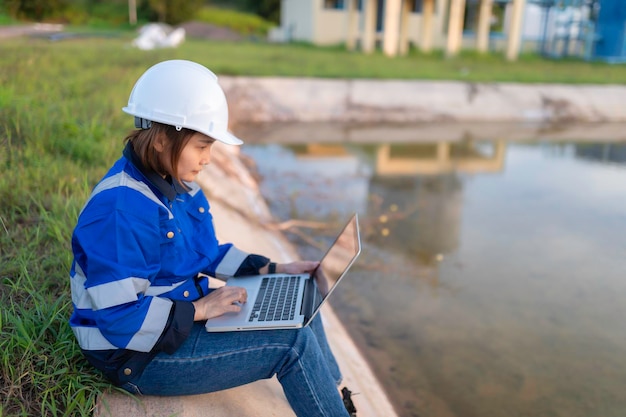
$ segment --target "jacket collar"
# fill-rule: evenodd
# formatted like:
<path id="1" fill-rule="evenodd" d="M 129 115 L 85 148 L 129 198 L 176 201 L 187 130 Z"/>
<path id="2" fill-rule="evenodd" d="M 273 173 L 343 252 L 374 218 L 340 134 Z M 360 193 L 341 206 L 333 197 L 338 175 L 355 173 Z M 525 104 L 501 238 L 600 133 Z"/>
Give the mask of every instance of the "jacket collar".
<path id="1" fill-rule="evenodd" d="M 146 179 L 158 190 L 171 201 L 175 199 L 177 195 L 186 193 L 189 190 L 184 185 L 169 176 L 165 178 L 153 170 L 143 165 L 139 157 L 134 150 L 131 142 L 128 141 L 123 151 L 124 157 L 143 174 Z"/>

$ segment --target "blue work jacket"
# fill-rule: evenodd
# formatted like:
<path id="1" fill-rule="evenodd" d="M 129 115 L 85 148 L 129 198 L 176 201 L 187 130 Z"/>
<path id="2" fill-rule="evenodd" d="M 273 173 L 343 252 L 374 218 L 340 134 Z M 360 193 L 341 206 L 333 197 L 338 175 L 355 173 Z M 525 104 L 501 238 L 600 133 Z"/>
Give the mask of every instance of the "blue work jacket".
<path id="1" fill-rule="evenodd" d="M 200 273 L 223 279 L 230 276 L 256 274 L 269 260 L 263 256 L 244 253 L 231 244 L 220 244 L 216 238 L 209 203 L 198 185 L 194 183 L 179 184 L 175 180 L 169 181 L 143 166 L 129 142 L 122 156 L 96 186 L 80 214 L 72 238 L 73 262 L 70 273 L 73 309 L 70 324 L 82 350 L 93 365 L 102 370 L 114 383 L 121 384 L 137 376 L 157 352 L 173 353 L 189 335 L 195 311 L 191 302 L 209 293 L 209 279 Z"/>

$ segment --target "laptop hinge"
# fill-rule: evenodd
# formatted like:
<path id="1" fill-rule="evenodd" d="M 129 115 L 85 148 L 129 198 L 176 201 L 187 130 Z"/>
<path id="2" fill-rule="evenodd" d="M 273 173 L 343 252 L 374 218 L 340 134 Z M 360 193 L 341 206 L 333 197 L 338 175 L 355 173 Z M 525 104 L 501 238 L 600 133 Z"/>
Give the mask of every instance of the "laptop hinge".
<path id="1" fill-rule="evenodd" d="M 314 279 L 312 275 L 307 281 L 304 288 L 303 302 L 301 308 L 300 314 L 305 317 L 305 323 L 309 318 L 314 308 L 315 288 Z"/>

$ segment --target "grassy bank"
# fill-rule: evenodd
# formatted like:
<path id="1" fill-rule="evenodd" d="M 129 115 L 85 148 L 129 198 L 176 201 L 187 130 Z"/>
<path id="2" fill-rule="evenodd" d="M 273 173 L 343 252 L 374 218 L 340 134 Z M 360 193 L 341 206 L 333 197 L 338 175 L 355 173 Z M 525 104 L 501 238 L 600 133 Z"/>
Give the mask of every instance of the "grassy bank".
<path id="1" fill-rule="evenodd" d="M 84 36 L 59 42 L 42 39 L 22 39 L 0 42 L 0 255 L 0 394 L 0 416 L 19 415 L 90 415 L 99 392 L 109 386 L 82 360 L 67 323 L 71 308 L 68 273 L 71 260 L 70 235 L 78 214 L 91 188 L 120 153 L 124 136 L 132 126 L 132 119 L 121 112 L 133 83 L 148 66 L 165 59 L 180 58 L 196 60 L 220 74 L 266 76 L 299 76 L 363 78 L 445 79 L 493 81 L 599 83 L 626 83 L 624 67 L 580 62 L 545 61 L 536 57 L 525 57 L 517 64 L 506 63 L 500 54 L 484 58 L 468 55 L 451 60 L 414 53 L 405 58 L 389 59 L 377 54 L 370 56 L 346 52 L 340 48 L 316 48 L 305 45 L 273 45 L 251 42 L 225 43 L 190 40 L 178 49 L 141 52 L 128 46 L 133 33 L 121 32 L 112 37 Z"/>
<path id="2" fill-rule="evenodd" d="M 121 60 L 114 64 L 100 65 L 102 58 L 98 50 L 66 51 L 62 49 L 32 46 L 7 50 L 5 43 L 0 48 L 0 183 L 0 302 L 3 307 L 0 312 L 0 416 L 21 416 L 91 415 L 99 391 L 107 387 L 82 359 L 67 322 L 71 309 L 68 273 L 71 257 L 69 241 L 73 225 L 90 189 L 119 151 L 121 137 L 127 128 L 118 112 L 132 78 L 147 64 L 141 60 Z"/>
<path id="3" fill-rule="evenodd" d="M 348 52 L 342 46 L 320 48 L 304 44 L 272 44 L 258 41 L 226 42 L 191 39 L 175 50 L 141 52 L 131 49 L 129 45 L 135 35 L 134 31 L 103 32 L 83 31 L 79 29 L 75 39 L 52 43 L 46 40 L 25 40 L 0 43 L 0 51 L 3 55 L 12 54 L 21 49 L 33 50 L 50 50 L 69 55 L 74 59 L 88 49 L 93 48 L 98 51 L 103 61 L 120 60 L 153 62 L 163 57 L 192 59 L 201 62 L 219 74 L 226 75 L 311 77 L 437 80 L 454 80 L 476 82 L 562 83 L 571 84 L 626 84 L 626 66 L 570 59 L 560 60 L 547 59 L 534 54 L 522 55 L 517 62 L 507 62 L 501 52 L 482 56 L 468 50 L 453 59 L 446 59 L 441 51 L 426 55 L 414 50 L 404 57 L 388 58 L 379 51 L 369 55 L 358 52 Z M 76 32 L 76 28 L 69 30 Z"/>

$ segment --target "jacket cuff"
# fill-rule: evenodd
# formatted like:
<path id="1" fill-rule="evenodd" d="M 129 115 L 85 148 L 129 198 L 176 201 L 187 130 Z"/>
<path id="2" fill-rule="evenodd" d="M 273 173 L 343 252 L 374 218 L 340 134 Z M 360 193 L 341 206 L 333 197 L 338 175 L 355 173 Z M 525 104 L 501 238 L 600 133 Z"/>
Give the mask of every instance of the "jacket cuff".
<path id="1" fill-rule="evenodd" d="M 195 308 L 191 302 L 183 301 L 174 301 L 168 324 L 165 330 L 155 348 L 158 351 L 162 351 L 169 354 L 174 353 L 182 343 L 186 340 L 190 333 L 194 322 Z"/>
<path id="2" fill-rule="evenodd" d="M 237 270 L 234 276 L 239 276 L 258 275 L 260 269 L 269 263 L 270 259 L 261 255 L 251 254 L 246 257 Z"/>

